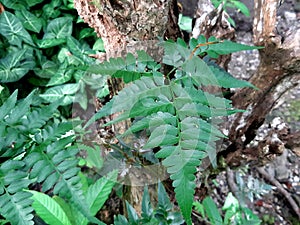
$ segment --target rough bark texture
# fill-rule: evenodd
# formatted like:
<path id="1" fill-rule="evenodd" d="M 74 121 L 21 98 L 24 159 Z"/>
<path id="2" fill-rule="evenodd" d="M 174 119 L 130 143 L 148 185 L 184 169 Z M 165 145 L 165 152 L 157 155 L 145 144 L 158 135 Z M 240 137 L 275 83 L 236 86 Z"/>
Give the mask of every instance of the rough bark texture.
<path id="1" fill-rule="evenodd" d="M 246 88 L 241 90 L 234 94 L 232 98 L 235 107 L 241 109 L 246 109 L 248 113 L 237 114 L 231 123 L 230 134 L 230 138 L 231 144 L 226 151 L 226 155 L 228 163 L 237 164 L 250 153 L 258 158 L 271 153 L 269 147 L 275 143 L 271 143 L 265 139 L 265 144 L 260 144 L 256 147 L 250 149 L 246 146 L 254 139 L 257 130 L 264 122 L 266 116 L 276 104 L 279 99 L 285 92 L 299 84 L 300 66 L 300 31 L 299 26 L 292 29 L 292 32 L 287 35 L 282 43 L 283 38 L 276 33 L 276 18 L 277 0 L 255 0 L 254 19 L 254 23 L 253 32 L 255 45 L 264 46 L 260 51 L 260 64 L 255 74 L 251 77 L 250 82 L 260 89 L 256 90 Z"/>
<path id="2" fill-rule="evenodd" d="M 107 58 L 120 56 L 128 52 L 133 52 L 137 49 L 143 49 L 150 53 L 152 52 L 158 37 L 175 38 L 181 35 L 177 23 L 177 17 L 176 12 L 177 8 L 176 1 L 172 0 L 155 1 L 151 0 L 74 0 L 75 6 L 79 14 L 90 27 L 94 28 L 97 34 L 103 39 L 107 55 Z"/>

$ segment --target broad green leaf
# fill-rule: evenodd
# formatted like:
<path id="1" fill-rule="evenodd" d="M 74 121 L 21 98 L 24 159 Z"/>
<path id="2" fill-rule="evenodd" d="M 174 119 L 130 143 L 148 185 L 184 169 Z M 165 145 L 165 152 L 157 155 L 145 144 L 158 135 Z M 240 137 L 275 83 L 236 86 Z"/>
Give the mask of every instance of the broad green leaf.
<path id="1" fill-rule="evenodd" d="M 117 179 L 118 171 L 114 170 L 105 177 L 103 177 L 98 180 L 87 189 L 86 196 L 87 202 L 89 206 L 90 211 L 93 216 L 101 209 L 105 202 L 108 198 Z"/>
<path id="2" fill-rule="evenodd" d="M 40 94 L 40 98 L 41 97 L 49 102 L 54 102 L 60 99 L 62 99 L 62 104 L 64 105 L 72 103 L 74 100 L 74 95 L 78 90 L 80 86 L 79 87 L 79 83 L 75 83 L 73 84 L 66 84 L 58 86 L 57 86 L 47 89 L 45 93 L 44 94 Z"/>
<path id="3" fill-rule="evenodd" d="M 68 204 L 65 200 L 58 196 L 55 195 L 51 198 L 57 202 L 65 213 L 67 217 L 70 221 L 72 225 L 80 225 L 75 222 L 75 221 L 78 217 L 82 219 L 82 220 L 85 219 L 83 215 L 82 214 L 78 212 L 76 213 L 75 209 L 73 209 L 71 204 Z M 88 221 L 87 218 L 86 221 Z"/>
<path id="4" fill-rule="evenodd" d="M 178 18 L 179 23 L 178 24 L 181 30 L 185 30 L 189 32 L 193 31 L 192 30 L 192 18 L 188 17 L 189 16 L 184 16 L 181 14 L 179 14 L 179 20 Z"/>
<path id="5" fill-rule="evenodd" d="M 8 8 L 16 10 L 24 9 L 26 7 L 26 3 L 24 1 L 16 0 L 2 0 L 1 3 Z"/>
<path id="6" fill-rule="evenodd" d="M 89 57 L 89 54 L 95 54 L 96 52 L 89 47 L 83 40 L 82 43 L 81 43 L 73 37 L 72 36 L 68 36 L 70 37 L 67 37 L 67 45 L 69 49 L 73 56 L 78 57 L 76 58 L 80 59 L 82 64 L 87 63 L 93 63 L 95 60 L 93 58 Z"/>
<path id="7" fill-rule="evenodd" d="M 25 29 L 26 28 L 28 30 L 38 33 L 39 33 L 42 27 L 44 21 L 43 20 L 43 19 L 37 17 L 33 14 L 28 11 L 23 9 L 24 10 L 16 11 L 15 13 L 16 17 L 18 17 L 21 21 Z"/>
<path id="8" fill-rule="evenodd" d="M 5 11 L 0 14 L 0 23 L 1 25 L 0 34 L 6 37 L 10 44 L 18 46 L 20 48 L 22 48 L 22 41 L 31 45 L 34 46 L 34 44 L 30 35 L 24 28 L 20 20 L 13 14 L 7 11 Z"/>
<path id="9" fill-rule="evenodd" d="M 34 6 L 44 1 L 45 0 L 26 0 L 27 5 L 30 7 Z"/>
<path id="10" fill-rule="evenodd" d="M 69 219 L 66 214 L 63 210 L 61 206 L 53 199 L 47 195 L 43 193 L 35 191 L 28 191 L 34 195 L 31 197 L 34 201 L 32 205 L 36 212 L 47 224 L 52 225 L 72 225 Z"/>
<path id="11" fill-rule="evenodd" d="M 48 48 L 63 44 L 64 43 L 67 41 L 63 38 L 56 38 L 58 39 L 52 38 L 45 38 L 41 40 L 38 40 L 36 41 L 40 49 L 41 48 Z"/>
<path id="12" fill-rule="evenodd" d="M 210 222 L 215 225 L 223 225 L 223 221 L 219 211 L 215 203 L 212 199 L 211 197 L 206 197 L 203 201 L 203 205 L 206 213 L 208 217 Z"/>
<path id="13" fill-rule="evenodd" d="M 72 18 L 70 17 L 62 17 L 58 18 L 51 20 L 46 29 L 45 33 L 43 37 L 43 41 L 45 39 L 63 39 L 69 37 L 67 36 L 71 36 L 73 28 L 72 22 Z"/>
<path id="14" fill-rule="evenodd" d="M 81 40 L 88 37 L 95 36 L 95 33 L 94 29 L 90 28 L 84 28 L 80 30 L 79 36 L 79 40 Z"/>
<path id="15" fill-rule="evenodd" d="M 9 54 L 4 58 L 0 59 L 0 82 L 6 83 L 9 82 L 14 82 L 19 80 L 25 75 L 29 72 L 28 71 L 34 68 L 35 64 L 32 57 L 32 51 L 29 49 L 24 49 L 18 52 L 13 52 Z"/>
<path id="16" fill-rule="evenodd" d="M 70 80 L 71 80 L 73 73 L 74 75 L 74 70 L 67 68 L 67 64 L 66 62 L 62 64 L 61 64 L 60 68 L 57 70 L 55 74 L 51 78 L 47 85 L 48 86 L 53 86 L 63 84 Z"/>
<path id="17" fill-rule="evenodd" d="M 4 105 L 1 105 L 0 110 L 0 120 L 3 120 L 6 115 L 9 114 L 9 113 L 15 106 L 17 99 L 18 90 L 15 90 L 11 96 L 2 104 Z"/>
<path id="18" fill-rule="evenodd" d="M 94 44 L 93 46 L 93 50 L 98 51 L 104 52 L 105 51 L 104 44 L 103 40 L 100 38 L 98 38 Z"/>

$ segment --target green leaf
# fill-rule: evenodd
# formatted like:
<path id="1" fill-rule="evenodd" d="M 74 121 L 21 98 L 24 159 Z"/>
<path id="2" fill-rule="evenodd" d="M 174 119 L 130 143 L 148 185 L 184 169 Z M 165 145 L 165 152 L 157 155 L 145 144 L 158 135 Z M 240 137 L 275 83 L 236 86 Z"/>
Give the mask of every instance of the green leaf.
<path id="1" fill-rule="evenodd" d="M 23 1 L 17 0 L 3 0 L 1 1 L 3 5 L 4 5 L 8 8 L 16 10 L 24 9 L 26 5 L 27 4 Z"/>
<path id="2" fill-rule="evenodd" d="M 44 1 L 45 0 L 26 0 L 27 5 L 30 7 L 34 6 Z"/>
<path id="3" fill-rule="evenodd" d="M 75 57 L 80 60 L 82 64 L 89 63 L 93 63 L 94 61 L 95 60 L 90 57 L 89 58 L 89 54 L 95 54 L 96 52 L 89 47 L 85 42 L 80 43 L 80 42 L 71 36 L 67 37 L 67 45 L 73 57 Z"/>
<path id="4" fill-rule="evenodd" d="M 46 194 L 35 191 L 28 191 L 34 195 L 31 197 L 34 201 L 32 205 L 36 212 L 47 224 L 52 225 L 71 225 L 71 222 L 62 208 L 55 200 L 51 198 L 47 195 Z"/>
<path id="5" fill-rule="evenodd" d="M 45 38 L 41 40 L 38 40 L 36 41 L 38 45 L 38 47 L 43 49 L 52 47 L 60 45 L 65 43 L 67 41 L 63 38 L 57 38 L 59 39 L 51 38 Z"/>
<path id="6" fill-rule="evenodd" d="M 15 106 L 17 99 L 18 90 L 15 90 L 11 95 L 3 104 L 2 106 L 1 104 L 0 111 L 0 120 L 3 120 L 5 116 L 9 114 L 9 113 Z"/>
<path id="7" fill-rule="evenodd" d="M 146 186 L 145 185 L 144 190 L 142 201 L 141 216 L 144 218 L 151 218 L 152 212 L 153 214 L 153 209 L 151 205 L 149 191 L 148 192 L 148 187 Z"/>
<path id="8" fill-rule="evenodd" d="M 85 219 L 88 223 L 88 220 L 80 213 L 75 210 L 72 206 L 73 205 L 66 202 L 66 201 L 58 196 L 57 197 L 56 195 L 51 198 L 56 201 L 60 206 L 65 213 L 67 217 L 70 221 L 72 225 L 81 225 L 78 223 L 76 223 L 76 219 L 81 218 L 79 219 L 83 220 Z"/>
<path id="9" fill-rule="evenodd" d="M 189 32 L 193 31 L 192 30 L 192 18 L 188 17 L 189 16 L 184 16 L 181 14 L 179 14 L 179 18 L 178 19 L 179 23 L 178 24 L 181 30 L 185 30 Z"/>
<path id="10" fill-rule="evenodd" d="M 171 210 L 172 208 L 173 207 L 168 195 L 162 183 L 160 182 L 158 182 L 158 205 L 167 211 L 167 210 Z"/>
<path id="11" fill-rule="evenodd" d="M 98 180 L 92 185 L 89 187 L 86 193 L 86 198 L 92 215 L 94 216 L 101 209 L 105 202 L 108 198 L 110 193 L 111 193 L 112 189 L 115 184 L 117 179 L 118 171 L 114 170 L 105 177 L 103 177 Z"/>
<path id="12" fill-rule="evenodd" d="M 24 162 L 10 159 L 6 161 L 0 165 L 0 215 L 9 220 L 11 224 L 16 224 L 33 225 L 33 215 L 32 213 L 33 209 L 31 206 L 32 201 L 30 198 L 31 194 L 22 190 L 29 188 L 28 187 L 31 182 L 28 178 L 27 173 L 24 168 L 25 164 Z"/>
<path id="13" fill-rule="evenodd" d="M 14 82 L 19 80 L 29 72 L 29 70 L 33 69 L 35 65 L 35 63 L 33 60 L 32 56 L 32 52 L 28 49 L 23 49 L 18 52 L 14 52 L 9 54 L 4 58 L 0 59 L 0 82 L 6 83 L 9 82 Z"/>
<path id="14" fill-rule="evenodd" d="M 38 33 L 40 32 L 44 21 L 43 20 L 43 19 L 37 17 L 33 14 L 28 11 L 23 9 L 24 10 L 16 11 L 15 13 L 16 17 L 18 17 L 21 21 L 25 29 Z"/>
<path id="15" fill-rule="evenodd" d="M 93 46 L 93 50 L 98 51 L 104 52 L 105 51 L 104 44 L 103 40 L 100 38 L 98 38 L 94 44 Z"/>
<path id="16" fill-rule="evenodd" d="M 99 146 L 94 146 L 92 147 L 81 144 L 80 144 L 77 146 L 81 149 L 86 151 L 87 155 L 85 159 L 88 167 L 93 168 L 101 169 L 103 165 L 103 161 L 104 161 L 102 157 L 101 156 L 102 151 Z"/>
<path id="17" fill-rule="evenodd" d="M 61 105 L 66 105 L 70 104 L 74 101 L 75 97 L 74 95 L 78 90 L 80 86 L 79 87 L 79 83 L 76 83 L 72 84 L 66 84 L 58 86 L 57 86 L 47 89 L 45 93 L 38 95 L 47 101 L 50 102 L 54 102 L 60 100 L 61 100 Z"/>
<path id="18" fill-rule="evenodd" d="M 251 46 L 238 43 L 226 40 L 224 40 L 219 43 L 210 45 L 208 50 L 207 51 L 209 55 L 211 53 L 209 52 L 214 52 L 220 55 L 228 54 L 240 51 L 250 50 L 261 49 L 262 47 L 255 46 Z M 215 41 L 215 39 L 210 39 L 207 41 Z"/>
<path id="19" fill-rule="evenodd" d="M 243 80 L 238 79 L 234 77 L 230 74 L 220 67 L 214 64 L 211 64 L 209 67 L 215 76 L 219 84 L 219 86 L 221 86 L 225 88 L 237 88 L 248 87 L 253 88 L 257 90 L 257 89 L 255 86 L 248 82 Z"/>
<path id="20" fill-rule="evenodd" d="M 206 197 L 203 201 L 203 205 L 206 213 L 208 217 L 210 222 L 215 225 L 223 225 L 223 221 L 221 216 L 216 205 L 212 199 L 211 197 Z"/>
<path id="21" fill-rule="evenodd" d="M 138 219 L 139 221 L 138 215 L 134 208 L 126 201 L 126 208 L 127 210 L 129 223 L 132 225 L 137 225 L 138 223 Z"/>
<path id="22" fill-rule="evenodd" d="M 0 23 L 1 25 L 0 34 L 6 37 L 10 44 L 18 46 L 20 48 L 22 48 L 22 42 L 24 42 L 34 46 L 34 44 L 30 35 L 24 28 L 22 24 L 18 18 L 13 14 L 7 11 L 5 11 L 0 14 Z"/>
<path id="23" fill-rule="evenodd" d="M 165 145 L 170 145 L 178 143 L 178 136 L 177 138 L 178 133 L 178 129 L 168 124 L 167 124 L 156 127 L 152 132 L 144 148 L 152 148 Z"/>
<path id="24" fill-rule="evenodd" d="M 250 17 L 250 12 L 246 5 L 240 1 L 231 1 L 236 7 L 240 12 L 241 10 L 241 13 L 248 17 Z"/>
<path id="25" fill-rule="evenodd" d="M 197 86 L 205 85 L 214 85 L 218 86 L 218 82 L 214 74 L 206 63 L 198 57 L 194 56 L 189 60 L 185 63 L 182 66 L 183 71 L 186 72 L 187 76 L 192 77 L 193 80 Z"/>
<path id="26" fill-rule="evenodd" d="M 50 21 L 46 29 L 45 33 L 43 37 L 43 40 L 48 39 L 64 39 L 72 35 L 73 26 L 72 23 L 72 18 L 70 17 L 59 17 L 61 18 L 57 18 Z"/>
<path id="27" fill-rule="evenodd" d="M 48 82 L 46 86 L 53 86 L 63 84 L 70 80 L 71 80 L 73 73 L 74 75 L 74 70 L 68 68 L 68 67 L 67 63 L 63 63 L 59 68 L 55 74 L 55 75 L 51 77 L 50 81 Z"/>

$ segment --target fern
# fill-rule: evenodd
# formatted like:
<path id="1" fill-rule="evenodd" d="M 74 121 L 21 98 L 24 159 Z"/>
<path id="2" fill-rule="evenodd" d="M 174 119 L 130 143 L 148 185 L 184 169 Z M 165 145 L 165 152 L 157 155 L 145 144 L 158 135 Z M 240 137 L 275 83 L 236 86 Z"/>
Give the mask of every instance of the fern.
<path id="1" fill-rule="evenodd" d="M 220 95 L 209 93 L 200 88 L 207 86 L 226 87 L 253 87 L 250 83 L 236 79 L 206 58 L 205 61 L 200 58 L 206 54 L 214 57 L 240 50 L 247 50 L 257 48 L 226 41 L 221 41 L 214 38 L 209 39 L 206 43 L 202 36 L 197 40 L 192 40 L 189 47 L 180 38 L 177 42 L 167 41 L 162 43 L 165 49 L 163 62 L 173 67 L 174 78 L 168 74 L 164 75 L 155 70 L 139 70 L 140 76 L 136 75 L 137 70 L 127 69 L 128 64 L 135 65 L 139 63 L 139 59 L 134 60 L 131 54 L 125 60 L 119 59 L 112 59 L 101 66 L 97 66 L 98 71 L 92 71 L 101 74 L 108 74 L 115 76 L 116 72 L 107 68 L 121 69 L 125 80 L 132 82 L 122 90 L 108 103 L 87 123 L 86 127 L 99 118 L 116 113 L 120 114 L 117 118 L 107 123 L 106 126 L 131 118 L 133 123 L 119 138 L 145 130 L 149 131 L 148 139 L 143 149 L 160 148 L 155 156 L 162 159 L 162 164 L 166 167 L 175 188 L 176 199 L 187 224 L 192 224 L 191 217 L 192 207 L 195 185 L 195 171 L 205 157 L 209 157 L 212 164 L 216 167 L 216 152 L 215 141 L 225 137 L 219 130 L 217 126 L 218 117 L 224 116 L 243 111 L 232 108 L 231 101 L 224 98 Z M 147 76 L 143 75 L 147 71 Z"/>
<path id="2" fill-rule="evenodd" d="M 76 155 L 79 149 L 73 145 L 75 138 L 73 128 L 79 123 L 63 122 L 53 119 L 53 114 L 57 113 L 58 101 L 48 105 L 42 105 L 34 91 L 28 95 L 25 99 L 17 100 L 17 90 L 3 103 L 0 109 L 0 214 L 13 224 L 33 224 L 33 217 L 30 197 L 31 193 L 24 191 L 34 184 L 39 183 L 42 185 L 42 191 L 51 191 L 71 202 L 86 218 L 95 223 L 100 223 L 97 219 L 92 216 L 87 203 L 86 198 L 81 188 L 81 184 L 79 174 L 78 160 Z"/>
<path id="3" fill-rule="evenodd" d="M 3 216 L 13 224 L 20 225 L 32 225 L 34 224 L 32 220 L 33 216 L 32 213 L 33 209 L 31 206 L 32 201 L 28 198 L 32 195 L 22 190 L 29 187 L 28 186 L 31 182 L 27 177 L 26 173 L 23 169 L 25 165 L 23 162 L 16 160 L 11 160 L 3 163 L 0 168 L 0 214 Z"/>
<path id="4" fill-rule="evenodd" d="M 117 78 L 122 78 L 126 84 L 130 82 L 138 79 L 142 76 L 152 76 L 152 73 L 148 71 L 156 71 L 160 68 L 160 64 L 158 64 L 144 51 L 137 51 L 137 58 L 135 58 L 133 54 L 130 53 L 127 55 L 125 60 L 121 58 L 111 58 L 109 62 L 104 62 L 101 64 L 89 66 L 87 71 L 93 73 L 99 73 L 100 70 L 103 75 L 109 75 L 113 76 Z"/>

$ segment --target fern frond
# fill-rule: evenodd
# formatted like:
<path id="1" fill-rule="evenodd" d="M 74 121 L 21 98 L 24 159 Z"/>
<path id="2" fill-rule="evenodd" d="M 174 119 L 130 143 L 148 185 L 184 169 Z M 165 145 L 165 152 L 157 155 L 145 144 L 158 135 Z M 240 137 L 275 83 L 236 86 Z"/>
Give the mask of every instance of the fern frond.
<path id="1" fill-rule="evenodd" d="M 74 147 L 67 147 L 74 141 L 74 136 L 67 136 L 69 137 L 62 138 L 48 145 L 43 144 L 35 147 L 25 159 L 30 171 L 29 176 L 32 179 L 36 179 L 36 181 L 42 184 L 42 191 L 44 192 L 53 188 L 53 193 L 65 198 L 69 200 L 77 207 L 79 211 L 91 221 L 95 221 L 92 216 L 89 210 L 88 205 L 84 196 L 81 186 L 80 178 L 78 174 L 80 170 L 78 166 L 78 160 L 75 155 L 78 153 L 78 149 Z"/>
<path id="2" fill-rule="evenodd" d="M 150 77 L 143 76 L 124 88 L 87 123 L 86 127 L 95 120 L 119 112 L 119 117 L 104 125 L 110 125 L 131 118 L 135 119 L 129 129 L 119 137 L 146 130 L 150 134 L 146 143 L 143 147 L 148 149 L 160 147 L 155 156 L 163 159 L 162 163 L 166 167 L 175 188 L 175 195 L 183 216 L 188 225 L 192 225 L 191 216 L 195 182 L 195 171 L 205 157 L 209 158 L 212 165 L 216 167 L 216 141 L 226 137 L 218 129 L 215 118 L 229 115 L 243 110 L 233 109 L 230 100 L 208 93 L 200 89 L 205 86 L 228 87 L 252 87 L 249 83 L 237 80 L 218 68 L 193 55 L 198 55 L 204 53 L 217 54 L 223 54 L 237 50 L 253 49 L 257 47 L 247 47 L 226 42 L 229 46 L 223 46 L 223 42 L 212 38 L 208 43 L 201 45 L 196 44 L 197 50 L 191 49 L 180 39 L 176 42 L 168 41 L 163 43 L 165 50 L 164 63 L 175 67 L 174 70 L 175 78 L 151 75 Z M 219 44 L 220 48 L 217 52 L 214 46 Z M 200 42 L 205 40 L 200 38 Z M 191 46 L 195 43 L 191 41 Z"/>
<path id="3" fill-rule="evenodd" d="M 164 78 L 159 76 L 155 77 L 141 77 L 141 79 L 134 81 L 131 85 L 126 87 L 120 91 L 118 95 L 117 95 L 99 111 L 88 121 L 85 127 L 87 127 L 96 120 L 101 118 L 115 113 L 120 112 L 126 109 L 131 109 L 140 99 L 149 97 L 150 96 L 156 96 L 160 93 L 164 95 L 170 95 L 170 91 L 168 87 L 164 85 Z M 129 111 L 126 115 L 130 115 Z M 130 96 L 130 98 L 127 97 Z"/>
<path id="4" fill-rule="evenodd" d="M 153 58 L 148 55 L 145 51 L 137 51 L 137 58 L 131 53 L 127 54 L 126 59 L 118 58 L 111 58 L 110 60 L 97 65 L 93 65 L 89 67 L 87 71 L 92 73 L 106 75 L 111 75 L 112 77 L 121 78 L 123 79 L 125 83 L 128 83 L 138 79 L 142 76 L 152 76 L 153 72 L 156 72 L 161 66 L 155 62 Z"/>
<path id="5" fill-rule="evenodd" d="M 33 217 L 32 213 L 33 209 L 31 206 L 32 201 L 28 198 L 32 195 L 29 193 L 22 190 L 26 189 L 31 182 L 27 177 L 27 174 L 24 169 L 25 163 L 20 161 L 12 160 L 8 160 L 1 165 L 0 170 L 0 215 L 4 216 L 11 224 L 22 225 L 33 225 Z"/>

